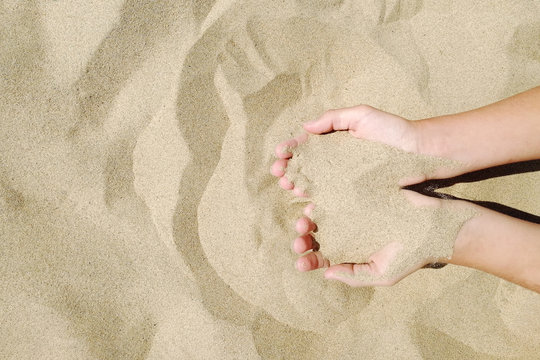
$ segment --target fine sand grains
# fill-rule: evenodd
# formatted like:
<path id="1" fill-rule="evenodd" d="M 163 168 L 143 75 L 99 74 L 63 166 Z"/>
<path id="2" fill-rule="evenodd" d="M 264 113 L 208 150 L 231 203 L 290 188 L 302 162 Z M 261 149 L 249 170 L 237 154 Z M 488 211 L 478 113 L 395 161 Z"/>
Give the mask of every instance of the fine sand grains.
<path id="1" fill-rule="evenodd" d="M 269 170 L 275 145 L 327 109 L 367 104 L 407 118 L 416 119 L 471 110 L 540 84 L 540 29 L 538 1 L 402 0 L 370 1 L 305 0 L 145 1 L 73 1 L 5 1 L 0 4 L 0 229 L 0 346 L 2 358 L 107 359 L 455 359 L 537 359 L 540 352 L 540 295 L 480 271 L 457 266 L 415 272 L 394 286 L 355 288 L 323 278 L 323 270 L 298 272 L 293 265 L 298 256 L 291 248 L 296 218 L 305 202 L 280 189 Z M 493 201 L 538 215 L 539 179 L 530 173 L 453 186 L 451 194 L 475 200 Z M 402 218 L 369 204 L 354 216 L 364 219 L 378 208 L 390 223 Z M 376 167 L 386 174 L 392 167 L 379 163 L 365 169 L 375 178 Z M 329 206 L 319 205 L 315 216 L 339 219 L 328 214 Z M 328 227 L 320 219 L 319 241 Z M 321 185 L 313 175 L 312 186 Z M 381 227 L 389 240 L 389 228 Z"/>
<path id="2" fill-rule="evenodd" d="M 433 201 L 434 205 L 425 206 L 413 205 L 398 184 L 400 179 L 421 174 L 429 174 L 438 168 L 456 166 L 452 161 L 408 153 L 384 144 L 355 138 L 346 132 L 337 132 L 327 135 L 310 136 L 307 142 L 292 150 L 294 156 L 289 162 L 286 175 L 297 186 L 306 190 L 316 206 L 312 218 L 319 225 L 315 237 L 321 246 L 321 252 L 333 263 L 353 262 L 358 263 L 368 262 L 371 254 L 394 242 L 403 246 L 385 275 L 390 277 L 404 272 L 424 260 L 451 256 L 456 235 L 463 223 L 473 215 L 472 211 L 454 208 L 442 202 Z"/>

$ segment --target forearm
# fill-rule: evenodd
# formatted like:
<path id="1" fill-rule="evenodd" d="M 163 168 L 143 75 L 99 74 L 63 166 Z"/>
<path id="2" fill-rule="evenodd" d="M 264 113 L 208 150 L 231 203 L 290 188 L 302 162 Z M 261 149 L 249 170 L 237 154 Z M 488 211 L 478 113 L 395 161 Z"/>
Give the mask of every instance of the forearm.
<path id="1" fill-rule="evenodd" d="M 465 164 L 464 171 L 471 171 L 503 164 L 540 158 L 540 86 L 481 108 L 462 113 L 421 120 L 415 122 L 421 132 L 421 151 L 428 154 L 457 160 Z"/>
<path id="2" fill-rule="evenodd" d="M 487 272 L 540 293 L 540 225 L 510 217 L 487 209 L 481 208 L 479 215 L 467 221 L 461 229 L 455 243 L 453 256 L 448 262 L 452 264 L 466 266 Z"/>

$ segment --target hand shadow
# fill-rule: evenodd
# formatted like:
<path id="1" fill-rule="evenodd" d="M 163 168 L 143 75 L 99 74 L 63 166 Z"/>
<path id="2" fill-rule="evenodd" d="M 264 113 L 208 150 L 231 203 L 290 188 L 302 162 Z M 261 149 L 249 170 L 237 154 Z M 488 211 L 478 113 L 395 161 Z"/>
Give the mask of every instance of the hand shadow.
<path id="1" fill-rule="evenodd" d="M 403 187 L 406 189 L 415 191 L 427 196 L 435 197 L 445 199 L 462 200 L 469 201 L 476 204 L 507 215 L 538 224 L 540 224 L 540 216 L 533 214 L 499 203 L 487 201 L 475 201 L 461 198 L 439 192 L 437 192 L 438 189 L 448 187 L 458 183 L 466 183 L 475 182 L 491 178 L 530 172 L 540 171 L 540 160 L 526 161 L 502 165 L 475 171 L 447 179 L 428 180 L 421 183 Z"/>

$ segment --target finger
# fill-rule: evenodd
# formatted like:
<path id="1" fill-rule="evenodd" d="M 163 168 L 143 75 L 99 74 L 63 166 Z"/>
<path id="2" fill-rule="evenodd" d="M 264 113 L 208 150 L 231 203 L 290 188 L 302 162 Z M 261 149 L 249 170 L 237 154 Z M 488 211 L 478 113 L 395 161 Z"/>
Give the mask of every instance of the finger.
<path id="1" fill-rule="evenodd" d="M 363 265 L 367 266 L 367 264 L 338 264 L 329 267 L 325 272 L 323 276 L 327 279 L 337 280 L 354 287 L 363 286 L 363 285 L 359 280 L 355 278 L 356 272 L 361 271 L 367 271 L 366 269 L 362 269 Z M 356 265 L 356 270 L 354 269 Z"/>
<path id="2" fill-rule="evenodd" d="M 306 271 L 315 270 L 320 268 L 327 267 L 330 265 L 328 260 L 323 257 L 319 251 L 314 251 L 303 256 L 296 261 L 296 268 L 300 271 L 304 272 Z"/>
<path id="3" fill-rule="evenodd" d="M 270 173 L 273 175 L 277 177 L 281 177 L 285 174 L 285 170 L 287 167 L 288 162 L 287 159 L 279 159 L 273 163 L 271 167 Z"/>
<path id="4" fill-rule="evenodd" d="M 301 235 L 303 235 L 312 232 L 316 230 L 316 224 L 312 222 L 309 218 L 305 216 L 299 219 L 298 219 L 295 225 L 295 228 L 297 232 Z"/>
<path id="5" fill-rule="evenodd" d="M 390 285 L 390 281 L 377 278 L 374 274 L 371 266 L 369 263 L 353 264 L 344 264 L 331 265 L 324 273 L 325 278 L 342 282 L 350 286 L 355 287 Z"/>
<path id="6" fill-rule="evenodd" d="M 293 192 L 294 195 L 300 197 L 306 197 L 308 196 L 306 192 L 302 189 L 298 187 L 294 187 Z"/>
<path id="7" fill-rule="evenodd" d="M 275 154 L 278 158 L 282 159 L 286 159 L 291 158 L 293 154 L 292 155 L 291 149 L 292 149 L 303 143 L 307 140 L 307 133 L 302 133 L 302 134 L 292 139 L 287 140 L 280 143 L 276 146 L 275 150 Z"/>
<path id="8" fill-rule="evenodd" d="M 309 234 L 307 234 L 299 237 L 294 240 L 293 245 L 293 249 L 296 253 L 301 254 L 306 252 L 307 251 L 311 250 L 318 251 L 320 247 L 318 243 L 314 240 L 313 236 Z"/>
<path id="9" fill-rule="evenodd" d="M 291 190 L 294 188 L 294 184 L 288 180 L 286 176 L 282 176 L 279 180 L 278 182 L 280 187 L 284 189 L 285 190 Z"/>
<path id="10" fill-rule="evenodd" d="M 298 145 L 296 140 L 294 139 L 289 139 L 278 144 L 275 149 L 275 154 L 278 158 L 287 159 L 291 157 L 292 157 L 292 153 L 290 150 Z"/>
<path id="11" fill-rule="evenodd" d="M 321 134 L 333 131 L 356 129 L 359 119 L 365 115 L 369 107 L 362 105 L 358 106 L 340 109 L 329 110 L 316 120 L 304 124 L 304 129 L 309 132 L 315 134 Z"/>
<path id="12" fill-rule="evenodd" d="M 304 209 L 303 211 L 304 215 L 311 218 L 314 207 L 315 209 L 315 204 L 313 203 L 309 203 Z"/>
<path id="13" fill-rule="evenodd" d="M 368 262 L 357 264 L 342 264 L 334 265 L 325 272 L 325 277 L 329 279 L 339 280 L 352 286 L 385 286 L 392 285 L 404 276 L 399 276 L 391 278 L 388 277 L 389 269 L 392 265 L 396 265 L 394 260 L 403 248 L 402 244 L 398 242 L 391 242 L 370 256 Z M 406 274 L 402 270 L 399 274 Z"/>

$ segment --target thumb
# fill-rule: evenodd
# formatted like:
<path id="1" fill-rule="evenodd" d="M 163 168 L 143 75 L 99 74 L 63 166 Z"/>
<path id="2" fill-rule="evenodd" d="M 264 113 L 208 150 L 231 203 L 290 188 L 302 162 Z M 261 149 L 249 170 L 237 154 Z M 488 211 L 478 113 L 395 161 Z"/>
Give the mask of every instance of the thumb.
<path id="1" fill-rule="evenodd" d="M 374 275 L 369 263 L 361 263 L 357 264 L 349 263 L 344 263 L 331 266 L 325 271 L 324 275 L 326 279 L 336 280 L 353 287 L 362 287 L 384 285 L 379 276 Z"/>
<path id="2" fill-rule="evenodd" d="M 388 244 L 381 249 L 371 255 L 368 262 L 359 264 L 347 263 L 330 266 L 325 272 L 325 278 L 337 280 L 345 283 L 351 286 L 357 287 L 366 286 L 387 286 L 392 285 L 403 277 L 394 278 L 387 275 L 394 273 L 395 268 L 404 264 L 397 264 L 394 260 L 403 248 L 402 244 L 397 242 L 393 242 Z"/>
<path id="3" fill-rule="evenodd" d="M 313 134 L 322 134 L 334 131 L 348 130 L 355 129 L 358 123 L 358 120 L 363 117 L 370 108 L 366 105 L 358 105 L 358 106 L 340 109 L 328 110 L 316 120 L 304 123 L 304 129 Z"/>

